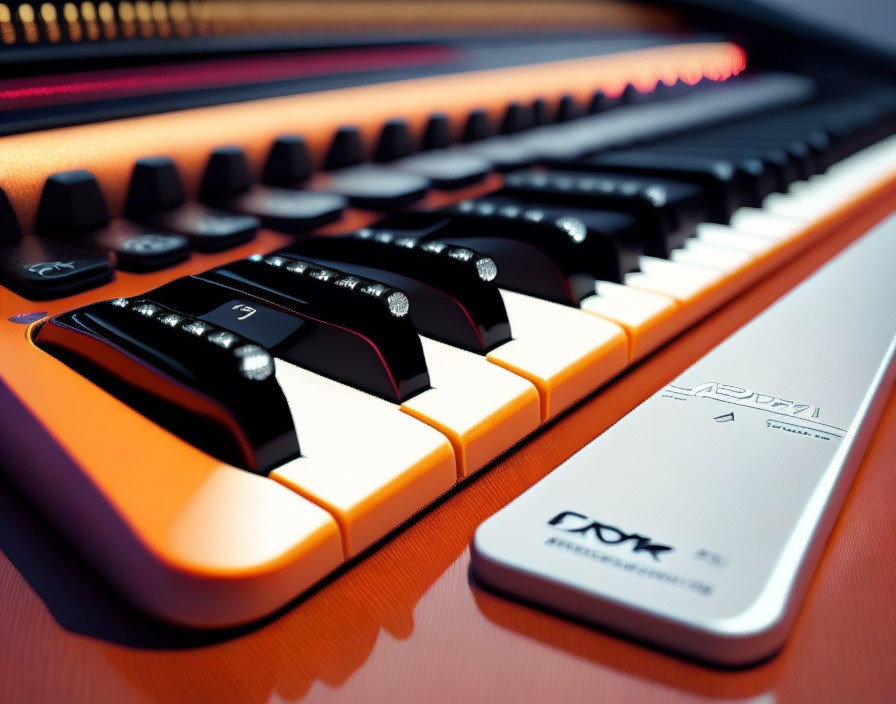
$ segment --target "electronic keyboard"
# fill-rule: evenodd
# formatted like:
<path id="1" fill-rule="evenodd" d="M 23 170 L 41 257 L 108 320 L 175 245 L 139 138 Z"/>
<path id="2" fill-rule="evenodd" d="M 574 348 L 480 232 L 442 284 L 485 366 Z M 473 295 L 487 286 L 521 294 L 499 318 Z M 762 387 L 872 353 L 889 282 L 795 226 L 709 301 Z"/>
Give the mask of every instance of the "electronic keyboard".
<path id="1" fill-rule="evenodd" d="M 606 386 L 714 312 L 856 222 L 868 229 L 892 211 L 896 182 L 896 86 L 888 72 L 851 62 L 751 60 L 749 44 L 701 34 L 686 41 L 659 32 L 615 40 L 574 36 L 565 44 L 522 38 L 493 45 L 433 40 L 366 47 L 267 50 L 246 60 L 191 57 L 154 72 L 141 65 L 0 80 L 8 120 L 0 141 L 0 394 L 3 473 L 125 600 L 157 620 L 212 630 L 255 622 L 342 579 L 398 532 L 489 470 Z M 636 466 L 614 477 L 612 508 L 596 517 L 573 499 L 595 489 L 571 484 L 577 458 L 486 523 L 474 540 L 474 573 L 482 584 L 701 659 L 728 664 L 752 662 L 781 647 L 787 627 L 754 647 L 723 649 L 703 631 L 681 627 L 682 615 L 650 583 L 622 597 L 596 566 L 576 593 L 531 585 L 561 582 L 537 546 L 516 541 L 517 505 L 553 511 L 555 533 L 585 519 L 605 545 L 640 539 L 623 568 L 648 571 L 679 543 L 641 513 L 653 500 L 643 487 L 654 473 L 671 482 L 676 446 L 697 452 L 704 436 L 744 432 L 745 405 L 719 407 L 707 430 L 674 430 L 698 404 L 692 382 L 712 381 L 775 396 L 788 419 L 744 442 L 762 449 L 788 432 L 826 434 L 828 449 L 845 446 L 863 412 L 850 406 L 830 428 L 812 382 L 781 390 L 746 381 L 751 365 L 770 370 L 778 357 L 746 351 L 730 377 L 656 378 L 651 401 L 671 417 L 639 409 L 596 442 L 611 455 L 669 457 L 669 468 Z M 863 449 L 858 442 L 836 491 L 818 499 L 811 484 L 776 513 L 783 525 L 768 541 L 802 586 L 782 588 L 788 626 Z M 161 31 L 183 38 L 205 26 L 186 3 L 172 3 L 166 19 L 112 13 L 102 4 L 73 23 L 87 33 Z M 806 301 L 796 313 L 781 305 L 752 324 L 756 350 L 775 343 L 762 326 L 772 315 L 785 332 L 790 314 L 816 330 L 837 321 Z M 883 311 L 862 303 L 859 314 L 881 339 L 858 345 L 878 366 L 895 331 Z M 884 228 L 859 245 L 872 298 L 889 252 Z M 0 31 L 20 42 L 51 30 L 50 14 L 29 17 L 21 5 L 17 19 L 0 13 Z M 738 558 L 718 533 L 714 542 L 687 544 L 705 571 Z M 892 383 L 869 367 L 848 390 L 878 407 Z M 805 525 L 798 548 L 783 543 L 811 501 L 824 520 Z M 558 488 L 573 493 L 563 505 L 540 497 Z M 578 435 L 577 450 L 599 433 L 588 427 Z M 855 349 L 837 341 L 846 368 Z M 700 598 L 683 588 L 670 599 Z"/>

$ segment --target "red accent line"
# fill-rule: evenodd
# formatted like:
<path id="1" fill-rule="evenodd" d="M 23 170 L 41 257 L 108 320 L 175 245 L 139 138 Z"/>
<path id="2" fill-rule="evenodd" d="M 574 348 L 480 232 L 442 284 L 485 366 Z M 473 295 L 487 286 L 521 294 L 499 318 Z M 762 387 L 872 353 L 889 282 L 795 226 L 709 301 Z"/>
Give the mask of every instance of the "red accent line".
<path id="1" fill-rule="evenodd" d="M 0 80 L 0 111 L 139 95 L 147 95 L 334 74 L 446 63 L 459 55 L 457 50 L 439 45 L 393 48 L 347 50 L 336 52 L 317 52 L 298 55 L 283 55 L 195 62 L 175 65 L 102 70 L 44 77 Z"/>

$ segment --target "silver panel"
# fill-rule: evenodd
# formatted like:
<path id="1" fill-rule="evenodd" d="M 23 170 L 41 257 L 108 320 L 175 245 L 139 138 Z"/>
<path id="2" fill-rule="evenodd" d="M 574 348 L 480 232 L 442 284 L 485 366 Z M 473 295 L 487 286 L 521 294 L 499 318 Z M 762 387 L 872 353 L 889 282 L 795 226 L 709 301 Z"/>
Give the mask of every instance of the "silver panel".
<path id="1" fill-rule="evenodd" d="M 891 272 L 896 256 L 896 218 L 892 217 L 710 353 L 479 528 L 473 540 L 473 567 L 479 579 L 495 588 L 704 660 L 727 664 L 744 664 L 768 656 L 781 646 L 895 377 L 896 279 Z"/>

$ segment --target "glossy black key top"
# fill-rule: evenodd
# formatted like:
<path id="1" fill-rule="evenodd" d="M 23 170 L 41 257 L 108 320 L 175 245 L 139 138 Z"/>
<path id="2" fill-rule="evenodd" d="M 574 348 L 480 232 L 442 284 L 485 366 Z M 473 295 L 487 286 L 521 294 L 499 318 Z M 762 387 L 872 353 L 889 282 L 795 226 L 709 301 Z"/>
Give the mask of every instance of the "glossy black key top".
<path id="1" fill-rule="evenodd" d="M 35 229 L 39 236 L 64 240 L 88 248 L 112 252 L 115 256 L 119 268 L 136 271 L 147 271 L 166 267 L 183 260 L 189 255 L 188 242 L 184 236 L 118 219 L 110 221 L 105 199 L 94 176 L 89 171 L 78 170 L 51 175 L 45 183 L 40 201 Z"/>
<path id="2" fill-rule="evenodd" d="M 4 284 L 24 297 L 35 300 L 42 300 L 65 297 L 109 282 L 113 277 L 112 262 L 109 253 L 90 250 L 61 241 L 29 235 L 17 241 L 0 242 L 0 278 Z"/>
<path id="3" fill-rule="evenodd" d="M 465 209 L 466 204 L 436 213 L 407 213 L 378 224 L 378 229 L 394 232 L 395 236 L 412 236 L 426 243 L 453 245 L 486 255 L 497 263 L 496 283 L 502 287 L 568 305 L 578 305 L 581 300 L 594 293 L 596 280 L 615 277 L 618 260 L 610 232 L 617 232 L 622 240 L 636 232 L 636 221 L 622 214 L 594 212 L 586 215 L 591 228 L 582 219 L 558 214 L 557 218 L 549 219 L 542 210 L 537 217 L 525 217 L 536 211 L 507 202 L 505 214 L 499 213 L 499 199 L 490 199 L 488 203 L 470 202 L 470 209 Z M 422 229 L 427 221 L 433 227 Z"/>
<path id="4" fill-rule="evenodd" d="M 465 201 L 447 210 L 466 222 L 468 218 L 485 220 L 488 224 L 479 227 L 483 230 L 510 237 L 516 237 L 521 223 L 536 225 L 539 233 L 553 232 L 541 247 L 558 248 L 551 254 L 556 258 L 589 258 L 578 265 L 591 272 L 596 279 L 622 283 L 625 274 L 639 270 L 639 257 L 645 252 L 636 218 L 626 214 L 603 210 L 534 204 L 518 198 L 491 196 L 472 201 Z"/>
<path id="5" fill-rule="evenodd" d="M 155 421 L 219 459 L 252 472 L 264 473 L 299 454 L 299 446 L 289 409 L 275 376 L 274 360 L 267 349 L 240 336 L 183 315 L 140 297 L 132 299 L 122 298 L 95 304 L 54 317 L 39 329 L 36 343 Z"/>
<path id="6" fill-rule="evenodd" d="M 709 221 L 727 223 L 735 210 L 742 206 L 754 206 L 759 204 L 758 174 L 742 170 L 738 164 L 729 159 L 673 154 L 647 148 L 640 150 L 630 150 L 611 152 L 586 158 L 580 162 L 581 168 L 661 177 L 695 184 L 704 190 L 709 208 Z"/>
<path id="7" fill-rule="evenodd" d="M 735 126 L 729 128 L 713 130 L 705 135 L 705 144 L 736 144 L 751 148 L 768 149 L 781 149 L 786 153 L 794 165 L 800 179 L 806 179 L 825 170 L 826 166 L 825 154 L 831 141 L 822 133 L 804 133 L 788 130 L 765 130 Z M 700 143 L 699 139 L 692 137 L 690 141 Z"/>
<path id="8" fill-rule="evenodd" d="M 768 194 L 781 190 L 785 190 L 792 180 L 785 171 L 789 171 L 791 165 L 788 156 L 782 152 L 764 153 L 756 149 L 742 148 L 735 146 L 707 144 L 689 144 L 685 145 L 664 142 L 650 146 L 650 150 L 672 155 L 717 159 L 752 177 L 754 182 L 753 193 L 754 205 L 758 205 Z"/>
<path id="9" fill-rule="evenodd" d="M 727 135 L 713 131 L 703 135 L 684 138 L 662 143 L 663 147 L 711 149 L 726 150 L 731 154 L 739 156 L 754 156 L 761 159 L 775 171 L 779 186 L 812 176 L 814 172 L 811 149 L 803 142 L 778 140 L 771 138 Z"/>
<path id="10" fill-rule="evenodd" d="M 497 268 L 493 260 L 468 248 L 445 246 L 439 243 L 422 244 L 415 238 L 397 235 L 385 229 L 371 227 L 343 237 L 322 237 L 307 239 L 292 246 L 287 253 L 314 261 L 359 276 L 375 279 L 406 292 L 410 301 L 410 315 L 414 325 L 422 334 L 470 351 L 483 354 L 509 340 L 511 331 L 503 301 L 495 281 Z"/>
<path id="11" fill-rule="evenodd" d="M 405 293 L 376 281 L 370 281 L 307 262 L 293 261 L 284 256 L 257 256 L 200 274 L 196 279 L 230 289 L 229 295 L 237 302 L 225 301 L 219 304 L 232 306 L 247 298 L 249 307 L 255 307 L 255 303 L 318 323 L 313 328 L 309 326 L 303 337 L 283 341 L 287 348 L 274 347 L 274 353 L 298 365 L 393 402 L 400 403 L 429 387 L 429 379 L 420 339 L 408 315 L 409 303 Z M 243 319 L 249 322 L 254 313 Z"/>
<path id="12" fill-rule="evenodd" d="M 336 220 L 347 206 L 346 198 L 337 194 L 253 185 L 248 161 L 243 151 L 236 147 L 225 147 L 214 151 L 208 161 L 200 192 L 202 201 L 221 209 L 255 217 L 266 227 L 289 233 L 300 233 Z"/>
<path id="13" fill-rule="evenodd" d="M 499 194 L 521 198 L 535 205 L 549 205 L 617 211 L 634 216 L 639 222 L 640 237 L 647 255 L 667 258 L 671 250 L 681 247 L 686 239 L 694 235 L 697 224 L 708 219 L 708 210 L 703 193 L 697 185 L 664 179 L 602 172 L 548 171 L 528 170 L 511 173 L 505 177 L 505 187 Z"/>
<path id="14" fill-rule="evenodd" d="M 231 213 L 196 203 L 186 203 L 182 182 L 175 163 L 167 157 L 155 157 L 138 160 L 133 170 L 127 198 L 126 212 L 129 218 L 153 228 L 185 236 L 193 249 L 201 251 L 217 251 L 237 246 L 254 238 L 260 223 L 256 217 Z"/>

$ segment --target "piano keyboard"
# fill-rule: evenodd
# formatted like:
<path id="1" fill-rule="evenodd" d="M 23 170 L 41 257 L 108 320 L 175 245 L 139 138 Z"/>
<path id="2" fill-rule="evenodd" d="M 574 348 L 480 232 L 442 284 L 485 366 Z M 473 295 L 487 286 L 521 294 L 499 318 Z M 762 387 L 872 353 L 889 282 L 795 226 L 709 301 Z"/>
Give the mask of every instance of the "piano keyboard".
<path id="1" fill-rule="evenodd" d="M 787 74 L 760 74 L 716 82 L 656 84 L 650 98 L 633 89 L 615 96 L 599 91 L 586 103 L 570 91 L 539 111 L 529 98 L 509 101 L 498 126 L 489 111 L 472 109 L 457 134 L 447 115 L 434 114 L 414 129 L 402 118 L 384 121 L 375 137 L 353 126 L 335 126 L 324 153 L 295 134 L 270 140 L 260 169 L 258 151 L 217 142 L 204 165 L 136 152 L 126 172 L 94 174 L 66 153 L 55 162 L 70 167 L 45 176 L 39 188 L 10 189 L 0 205 L 2 280 L 13 292 L 3 309 L 29 326 L 3 332 L 3 345 L 14 351 L 2 370 L 4 404 L 36 417 L 25 463 L 12 476 L 131 600 L 158 617 L 202 628 L 256 620 L 297 596 L 582 399 L 895 187 L 894 96 L 881 90 L 845 100 L 819 100 L 811 80 Z M 200 134 L 195 152 L 234 129 L 222 124 L 222 135 Z M 49 433 L 67 451 L 63 456 L 39 441 Z M 6 427 L 3 442 L 22 446 Z M 319 154 L 325 170 L 312 169 Z"/>

